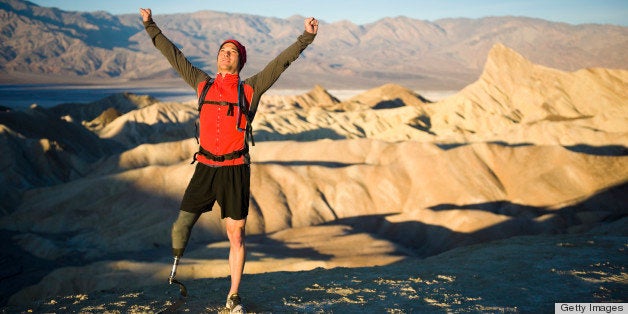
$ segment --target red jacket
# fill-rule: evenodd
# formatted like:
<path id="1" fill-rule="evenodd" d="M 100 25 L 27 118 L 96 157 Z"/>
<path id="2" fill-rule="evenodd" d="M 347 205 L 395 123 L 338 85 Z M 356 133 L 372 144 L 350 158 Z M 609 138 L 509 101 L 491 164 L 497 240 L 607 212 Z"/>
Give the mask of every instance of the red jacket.
<path id="1" fill-rule="evenodd" d="M 245 139 L 246 117 L 244 113 L 241 113 L 236 105 L 233 109 L 233 115 L 228 115 L 229 106 L 213 104 L 204 104 L 201 109 L 199 121 L 199 131 L 200 145 L 206 150 L 215 155 L 222 155 L 243 149 L 246 144 Z M 225 75 L 217 74 L 212 85 L 208 91 L 205 98 L 206 101 L 212 101 L 238 103 L 238 90 L 239 76 L 236 74 L 227 74 Z M 199 162 L 209 165 L 218 166 L 240 165 L 245 163 L 245 156 L 220 162 L 212 160 L 198 153 L 197 158 Z M 247 104 L 251 103 L 253 92 L 251 85 L 243 84 L 244 94 L 247 100 Z M 197 94 L 199 98 L 205 84 L 204 80 L 197 85 Z M 238 119 L 238 115 L 240 115 L 240 121 L 239 130 L 236 126 Z"/>

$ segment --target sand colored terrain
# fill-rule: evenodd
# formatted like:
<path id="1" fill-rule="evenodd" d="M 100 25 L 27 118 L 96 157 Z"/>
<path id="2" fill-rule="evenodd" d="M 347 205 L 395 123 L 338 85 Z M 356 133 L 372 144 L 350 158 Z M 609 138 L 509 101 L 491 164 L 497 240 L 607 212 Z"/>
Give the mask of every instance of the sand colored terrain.
<path id="1" fill-rule="evenodd" d="M 341 101 L 318 85 L 303 95 L 264 97 L 254 124 L 256 145 L 252 149 L 251 206 L 247 223 L 248 255 L 243 292 L 252 312 L 416 312 L 463 311 L 552 312 L 554 302 L 626 302 L 626 264 L 628 153 L 628 71 L 597 68 L 565 72 L 537 65 L 501 44 L 492 48 L 482 75 L 459 93 L 435 102 L 399 85 L 387 84 Z M 170 228 L 184 190 L 195 168 L 189 162 L 198 145 L 193 137 L 196 115 L 194 103 L 169 103 L 129 94 L 116 97 L 126 106 L 104 106 L 99 102 L 84 105 L 92 109 L 56 111 L 34 107 L 25 112 L 0 112 L 0 140 L 4 148 L 1 184 L 8 201 L 3 203 L 0 227 L 6 246 L 2 258 L 6 311 L 153 312 L 176 295 L 176 288 L 165 283 L 170 270 Z M 224 228 L 216 208 L 198 221 L 177 276 L 193 291 L 184 308 L 191 312 L 213 311 L 222 305 L 228 282 L 227 253 Z M 36 118 L 55 127 L 45 132 L 23 122 Z"/>

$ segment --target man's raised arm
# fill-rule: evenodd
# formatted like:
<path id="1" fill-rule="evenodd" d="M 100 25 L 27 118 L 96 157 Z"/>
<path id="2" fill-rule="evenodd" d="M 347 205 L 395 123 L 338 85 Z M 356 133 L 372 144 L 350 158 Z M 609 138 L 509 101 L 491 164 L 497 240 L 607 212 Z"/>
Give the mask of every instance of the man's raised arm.
<path id="1" fill-rule="evenodd" d="M 253 84 L 256 88 L 254 97 L 259 97 L 274 84 L 279 77 L 289 66 L 292 62 L 296 60 L 304 49 L 313 42 L 318 30 L 318 20 L 312 17 L 304 19 L 304 31 L 293 44 L 288 47 L 266 65 L 264 69 L 252 77 L 251 77 L 249 82 Z"/>
<path id="2" fill-rule="evenodd" d="M 164 55 L 171 65 L 185 81 L 189 85 L 196 90 L 198 83 L 206 79 L 207 74 L 195 67 L 173 43 L 163 34 L 152 18 L 152 13 L 151 9 L 140 8 L 140 14 L 142 18 L 143 24 L 155 47 Z"/>

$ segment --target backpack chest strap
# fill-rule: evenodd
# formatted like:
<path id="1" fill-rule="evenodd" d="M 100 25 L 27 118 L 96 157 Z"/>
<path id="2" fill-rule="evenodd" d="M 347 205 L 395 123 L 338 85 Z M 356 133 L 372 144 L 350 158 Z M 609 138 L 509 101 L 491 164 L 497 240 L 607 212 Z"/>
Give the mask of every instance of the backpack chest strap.
<path id="1" fill-rule="evenodd" d="M 202 104 L 208 104 L 222 106 L 229 106 L 227 113 L 228 116 L 233 116 L 234 112 L 234 107 L 239 105 L 237 103 L 222 101 L 206 100 L 204 100 L 203 99 Z"/>

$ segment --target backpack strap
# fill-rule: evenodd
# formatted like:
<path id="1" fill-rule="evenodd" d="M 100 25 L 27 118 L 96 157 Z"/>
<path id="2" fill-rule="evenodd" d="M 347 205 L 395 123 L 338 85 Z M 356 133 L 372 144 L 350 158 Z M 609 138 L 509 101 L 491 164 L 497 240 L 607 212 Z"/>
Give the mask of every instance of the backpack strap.
<path id="1" fill-rule="evenodd" d="M 200 114 L 202 107 L 205 102 L 204 100 L 209 89 L 215 80 L 209 76 L 205 81 L 205 84 L 198 99 L 198 104 L 199 120 L 200 118 Z M 195 124 L 195 138 L 197 142 L 197 144 L 200 144 L 199 138 L 200 134 L 199 122 L 197 121 Z"/>
<path id="2" fill-rule="evenodd" d="M 212 85 L 214 81 L 214 79 L 210 77 L 208 77 L 205 82 L 205 84 L 198 99 L 198 110 L 200 115 L 200 112 L 204 103 L 205 103 L 205 98 L 208 91 Z"/>
<path id="3" fill-rule="evenodd" d="M 247 116 L 249 123 L 252 123 L 257 111 L 258 103 L 254 103 L 253 105 L 252 103 L 248 110 Z"/>
<path id="4" fill-rule="evenodd" d="M 238 115 L 238 120 L 237 124 L 238 130 L 246 132 L 245 135 L 245 143 L 251 142 L 252 146 L 255 146 L 252 129 L 252 121 L 255 114 L 253 110 L 253 114 L 251 109 L 255 110 L 257 106 L 253 106 L 249 107 L 248 105 L 248 101 L 245 96 L 243 90 L 243 82 L 240 82 L 238 88 L 238 93 L 239 97 L 238 100 L 238 104 L 240 111 L 245 117 L 247 121 L 246 125 L 244 129 L 240 128 L 240 119 L 241 115 Z"/>
<path id="5" fill-rule="evenodd" d="M 228 116 L 233 116 L 234 114 L 234 107 L 239 105 L 236 103 L 235 103 L 223 101 L 206 100 L 202 102 L 204 103 L 202 104 L 209 104 L 223 106 L 227 106 L 229 107 L 227 113 Z"/>

